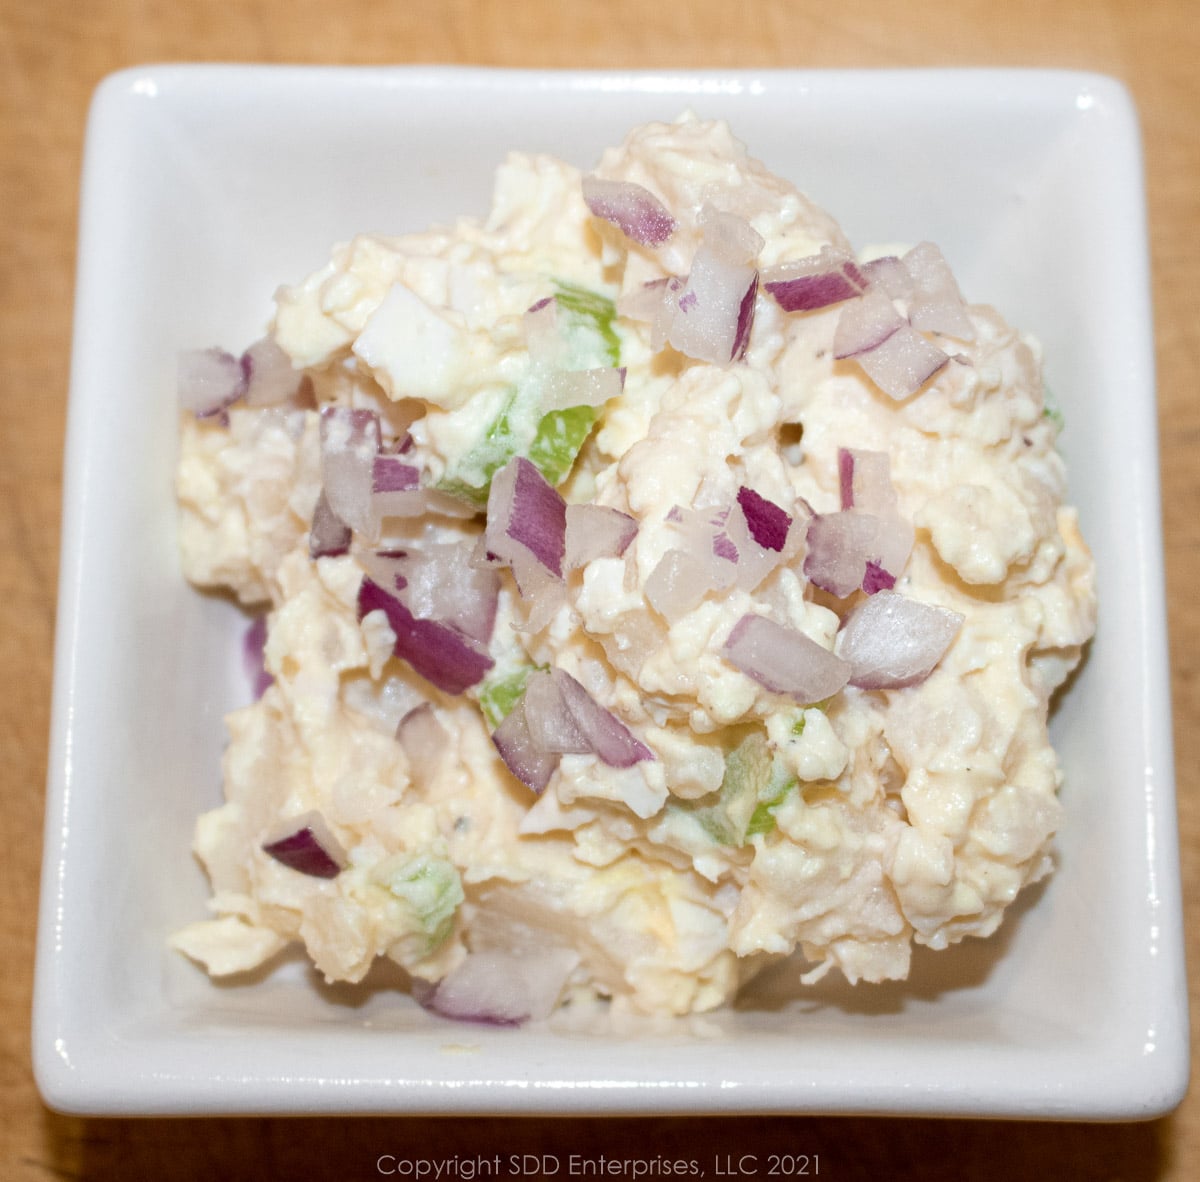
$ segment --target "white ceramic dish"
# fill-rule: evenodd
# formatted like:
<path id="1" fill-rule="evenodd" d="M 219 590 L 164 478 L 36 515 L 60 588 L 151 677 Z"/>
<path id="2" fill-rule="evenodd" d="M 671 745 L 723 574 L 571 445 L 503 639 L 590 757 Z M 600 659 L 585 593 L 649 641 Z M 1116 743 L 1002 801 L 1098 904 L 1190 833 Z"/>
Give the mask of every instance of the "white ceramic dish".
<path id="1" fill-rule="evenodd" d="M 1188 1050 L 1164 613 L 1146 234 L 1137 120 L 1126 92 L 1112 80 L 1084 74 L 1020 71 L 670 74 L 507 72 L 455 69 L 354 70 L 168 66 L 132 70 L 106 80 L 94 100 L 86 151 L 68 440 L 56 675 L 34 1025 L 36 1074 L 47 1102 L 60 1109 L 100 1113 L 235 1112 L 878 1112 L 1112 1118 L 1151 1116 L 1173 1107 L 1187 1086 Z M 911 982 L 879 988 L 821 985 L 803 1000 L 767 1003 L 698 1020 L 617 1031 L 461 1028 L 431 1018 L 384 986 L 326 990 L 297 962 L 249 986 L 217 986 L 164 946 L 167 933 L 204 913 L 205 881 L 188 853 L 194 816 L 218 802 L 223 713 L 243 700 L 237 640 L 243 622 L 228 602 L 194 593 L 180 578 L 174 538 L 175 356 L 182 347 L 253 340 L 270 314 L 273 289 L 324 262 L 330 244 L 361 230 L 402 231 L 486 208 L 492 170 L 509 146 L 552 152 L 587 167 L 634 122 L 675 116 L 685 107 L 728 119 L 753 152 L 836 214 L 856 243 L 933 238 L 945 249 L 969 297 L 988 300 L 1044 341 L 1049 384 L 1065 412 L 1072 490 L 1098 561 L 1102 624 L 1088 661 L 1052 724 L 1067 772 L 1060 872 L 993 939 L 918 957 Z"/>

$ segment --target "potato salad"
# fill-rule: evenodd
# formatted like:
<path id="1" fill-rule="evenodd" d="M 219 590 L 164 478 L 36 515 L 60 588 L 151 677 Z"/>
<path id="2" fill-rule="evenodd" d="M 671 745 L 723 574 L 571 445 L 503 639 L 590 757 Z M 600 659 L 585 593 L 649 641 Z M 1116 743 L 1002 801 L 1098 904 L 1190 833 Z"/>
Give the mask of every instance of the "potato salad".
<path id="1" fill-rule="evenodd" d="M 1045 406 L 1038 345 L 986 305 L 966 302 L 943 253 L 929 241 L 877 256 L 856 252 L 832 217 L 749 155 L 725 124 L 689 116 L 636 128 L 586 173 L 557 159 L 514 152 L 499 166 L 490 213 L 403 237 L 356 236 L 306 279 L 279 290 L 269 332 L 240 355 L 209 347 L 180 358 L 181 448 L 177 482 L 184 573 L 197 587 L 230 589 L 251 613 L 245 645 L 258 697 L 228 716 L 223 805 L 199 817 L 194 848 L 212 884 L 211 914 L 176 933 L 172 944 L 217 977 L 249 972 L 298 944 L 328 981 L 359 982 L 380 957 L 401 966 L 418 1003 L 444 1017 L 515 1025 L 596 998 L 635 1012 L 680 1015 L 724 1006 L 763 967 L 793 957 L 797 992 L 833 969 L 854 983 L 906 978 L 914 944 L 936 949 L 993 932 L 1022 888 L 1051 871 L 1062 774 L 1047 733 L 1048 706 L 1095 629 L 1094 567 L 1066 495 L 1056 416 Z"/>

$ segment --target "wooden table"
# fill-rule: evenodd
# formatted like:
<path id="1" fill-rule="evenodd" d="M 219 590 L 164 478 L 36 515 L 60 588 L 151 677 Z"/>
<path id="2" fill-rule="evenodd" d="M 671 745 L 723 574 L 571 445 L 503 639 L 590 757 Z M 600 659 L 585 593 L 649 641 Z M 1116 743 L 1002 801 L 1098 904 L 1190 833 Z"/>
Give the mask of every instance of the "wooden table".
<path id="1" fill-rule="evenodd" d="M 1173 1117 L 1142 1125 L 1060 1125 L 848 1119 L 570 1121 L 87 1120 L 54 1115 L 38 1100 L 29 1065 L 29 1014 L 50 693 L 65 408 L 80 154 L 88 96 L 102 76 L 125 65 L 166 60 L 361 63 L 433 62 L 566 67 L 837 67 L 1020 65 L 1081 68 L 1114 74 L 1127 82 L 1141 109 L 1147 159 L 1157 325 L 1164 501 L 1178 772 L 1185 893 L 1200 885 L 1200 667 L 1196 643 L 1200 623 L 1200 401 L 1194 367 L 1200 363 L 1200 26 L 1191 0 L 963 0 L 955 7 L 928 0 L 850 0 L 821 4 L 766 0 L 383 0 L 0 0 L 0 654 L 0 786 L 5 824 L 0 958 L 11 967 L 0 977 L 0 1177 L 21 1181 L 44 1178 L 373 1178 L 380 1154 L 420 1151 L 424 1157 L 536 1153 L 599 1155 L 638 1146 L 646 1157 L 783 1152 L 819 1154 L 821 1177 L 955 1179 L 1191 1179 L 1200 1177 L 1200 1098 L 1194 1092 Z M 1191 924 L 1192 964 L 1200 927 Z"/>

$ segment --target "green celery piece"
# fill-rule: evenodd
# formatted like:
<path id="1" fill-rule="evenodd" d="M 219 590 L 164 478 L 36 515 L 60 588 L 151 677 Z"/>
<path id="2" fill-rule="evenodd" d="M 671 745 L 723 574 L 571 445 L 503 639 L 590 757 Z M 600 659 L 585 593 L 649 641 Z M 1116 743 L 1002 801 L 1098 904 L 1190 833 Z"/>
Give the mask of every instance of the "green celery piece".
<path id="1" fill-rule="evenodd" d="M 772 832 L 777 827 L 773 809 L 784 801 L 789 793 L 799 785 L 795 776 L 789 775 L 783 762 L 777 759 L 772 764 L 771 779 L 760 793 L 758 802 L 750 818 L 745 835 L 747 839 Z M 803 726 L 803 716 L 799 725 Z"/>
<path id="2" fill-rule="evenodd" d="M 380 875 L 389 892 L 408 907 L 419 929 L 428 939 L 427 951 L 432 951 L 450 935 L 458 906 L 463 902 L 464 896 L 458 871 L 449 861 L 423 852 L 394 868 L 389 868 Z"/>
<path id="3" fill-rule="evenodd" d="M 782 760 L 771 755 L 768 744 L 760 732 L 754 732 L 727 754 L 725 772 L 717 800 L 710 804 L 680 804 L 716 844 L 734 847 L 744 845 L 750 838 L 771 832 L 776 824 L 772 809 L 781 803 L 797 785 L 797 779 L 790 774 Z M 796 726 L 803 727 L 802 716 Z"/>
<path id="4" fill-rule="evenodd" d="M 526 455 L 553 486 L 562 482 L 568 475 L 596 420 L 596 408 L 583 405 L 549 412 L 535 419 L 540 397 L 536 382 L 526 381 L 512 388 L 499 413 L 470 450 L 453 466 L 453 470 L 436 487 L 480 507 L 486 504 L 492 476 L 516 455 Z M 619 365 L 620 339 L 614 326 L 616 313 L 613 301 L 596 292 L 557 280 L 555 298 L 558 306 L 560 329 L 567 342 L 567 350 L 572 368 L 585 369 Z"/>
<path id="5" fill-rule="evenodd" d="M 484 682 L 479 699 L 480 705 L 486 719 L 493 730 L 500 725 L 516 705 L 524 692 L 528 678 L 535 670 L 536 666 L 524 666 L 512 673 L 495 677 Z"/>
<path id="6" fill-rule="evenodd" d="M 560 315 L 560 328 L 565 332 L 574 369 L 593 368 L 607 365 L 616 367 L 620 360 L 620 340 L 614 325 L 616 310 L 614 302 L 601 294 L 563 281 L 555 280 L 556 301 Z"/>
<path id="7" fill-rule="evenodd" d="M 596 420 L 596 409 L 587 405 L 549 412 L 539 422 L 537 432 L 529 447 L 528 457 L 551 485 L 557 486 L 569 473 Z"/>

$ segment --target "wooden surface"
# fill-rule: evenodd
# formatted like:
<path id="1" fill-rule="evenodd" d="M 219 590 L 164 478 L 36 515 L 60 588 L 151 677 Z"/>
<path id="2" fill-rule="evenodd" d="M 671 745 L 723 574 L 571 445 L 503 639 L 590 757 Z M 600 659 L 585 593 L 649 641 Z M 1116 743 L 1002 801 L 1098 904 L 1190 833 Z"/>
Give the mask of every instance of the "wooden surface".
<path id="1" fill-rule="evenodd" d="M 1132 90 L 1143 117 L 1152 233 L 1167 564 L 1185 894 L 1200 886 L 1200 685 L 1196 644 L 1200 621 L 1200 400 L 1196 372 L 1200 359 L 1200 27 L 1193 0 L 912 0 L 848 0 L 820 4 L 767 0 L 369 0 L 0 0 L 0 779 L 5 855 L 0 862 L 0 1092 L 0 1178 L 13 1179 L 374 1178 L 381 1153 L 442 1157 L 544 1152 L 593 1158 L 637 1147 L 643 1156 L 758 1155 L 774 1152 L 819 1154 L 820 1177 L 955 1179 L 1200 1179 L 1200 1098 L 1196 1088 L 1174 1116 L 1148 1124 L 1098 1126 L 842 1119 L 585 1121 L 89 1120 L 52 1115 L 37 1098 L 29 1063 L 29 1016 L 50 695 L 64 421 L 80 156 L 86 107 L 94 84 L 112 70 L 147 61 L 214 60 L 373 63 L 427 62 L 590 67 L 1033 65 L 1097 70 L 1121 77 Z M 1189 946 L 1194 970 L 1200 926 L 1192 909 Z"/>

